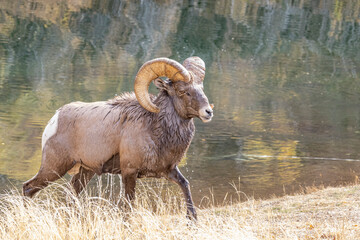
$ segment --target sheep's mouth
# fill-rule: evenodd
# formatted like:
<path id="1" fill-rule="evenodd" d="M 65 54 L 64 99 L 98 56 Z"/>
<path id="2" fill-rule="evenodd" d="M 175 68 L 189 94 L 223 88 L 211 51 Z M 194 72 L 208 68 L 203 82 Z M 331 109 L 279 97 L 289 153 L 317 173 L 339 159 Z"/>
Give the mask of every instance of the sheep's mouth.
<path id="1" fill-rule="evenodd" d="M 212 120 L 212 116 L 202 116 L 198 114 L 188 114 L 187 117 L 190 118 L 195 118 L 195 117 L 199 118 L 202 122 L 207 123 L 205 122 L 210 122 Z"/>
<path id="2" fill-rule="evenodd" d="M 199 116 L 199 118 L 203 121 L 201 122 L 207 123 L 205 122 L 210 122 L 212 120 L 212 116 Z"/>

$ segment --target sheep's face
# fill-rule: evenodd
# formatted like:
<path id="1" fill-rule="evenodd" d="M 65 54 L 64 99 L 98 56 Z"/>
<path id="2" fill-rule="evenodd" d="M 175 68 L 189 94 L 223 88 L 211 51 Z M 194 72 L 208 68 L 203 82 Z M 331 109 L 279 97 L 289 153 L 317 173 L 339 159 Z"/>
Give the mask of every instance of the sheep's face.
<path id="1" fill-rule="evenodd" d="M 210 122 L 213 116 L 213 112 L 212 108 L 209 103 L 208 99 L 204 92 L 202 83 L 198 84 L 193 82 L 187 83 L 180 81 L 176 82 L 156 80 L 155 83 L 157 87 L 161 89 L 166 91 L 172 97 L 175 109 L 180 116 L 184 118 L 192 118 L 196 117 L 200 118 L 204 122 Z"/>

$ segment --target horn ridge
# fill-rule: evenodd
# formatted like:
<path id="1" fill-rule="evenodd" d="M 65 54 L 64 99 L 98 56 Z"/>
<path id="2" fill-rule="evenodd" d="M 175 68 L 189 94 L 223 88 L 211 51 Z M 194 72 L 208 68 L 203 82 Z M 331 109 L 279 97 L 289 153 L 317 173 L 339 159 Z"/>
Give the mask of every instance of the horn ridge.
<path id="1" fill-rule="evenodd" d="M 193 79 L 196 83 L 200 83 L 204 80 L 206 67 L 205 68 L 205 63 L 200 57 L 194 56 L 192 57 L 190 57 L 184 60 L 183 65 L 188 71 L 193 73 Z"/>

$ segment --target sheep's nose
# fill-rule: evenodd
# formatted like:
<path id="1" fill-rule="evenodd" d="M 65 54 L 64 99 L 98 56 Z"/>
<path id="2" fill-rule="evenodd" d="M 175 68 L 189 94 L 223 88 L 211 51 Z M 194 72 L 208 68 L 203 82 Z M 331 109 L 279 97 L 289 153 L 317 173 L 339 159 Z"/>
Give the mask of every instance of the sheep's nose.
<path id="1" fill-rule="evenodd" d="M 214 115 L 213 114 L 213 110 L 211 109 L 206 109 L 205 112 L 210 116 Z"/>
<path id="2" fill-rule="evenodd" d="M 213 116 L 213 110 L 209 107 L 205 107 L 201 109 L 200 109 L 199 113 L 199 117 L 203 122 L 207 122 L 211 121 L 211 120 Z"/>

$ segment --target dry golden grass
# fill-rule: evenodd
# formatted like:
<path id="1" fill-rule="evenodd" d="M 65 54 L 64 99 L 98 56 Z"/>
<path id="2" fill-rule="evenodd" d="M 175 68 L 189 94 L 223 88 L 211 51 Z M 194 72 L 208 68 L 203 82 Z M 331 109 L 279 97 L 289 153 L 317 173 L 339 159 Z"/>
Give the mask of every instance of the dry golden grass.
<path id="1" fill-rule="evenodd" d="M 40 194 L 33 199 L 23 198 L 20 193 L 14 190 L 0 196 L 0 239 L 171 239 L 360 239 L 360 218 L 359 185 L 337 188 L 329 188 L 315 191 L 311 193 L 266 200 L 249 200 L 245 202 L 218 207 L 211 206 L 205 209 L 198 209 L 198 222 L 194 224 L 185 218 L 185 207 L 180 192 L 163 191 L 161 183 L 158 187 L 151 187 L 147 184 L 140 184 L 137 190 L 137 198 L 133 208 L 129 211 L 125 210 L 125 201 L 107 189 L 99 187 L 96 193 L 85 192 L 79 197 L 74 196 L 65 183 L 59 183 L 42 190 Z"/>

